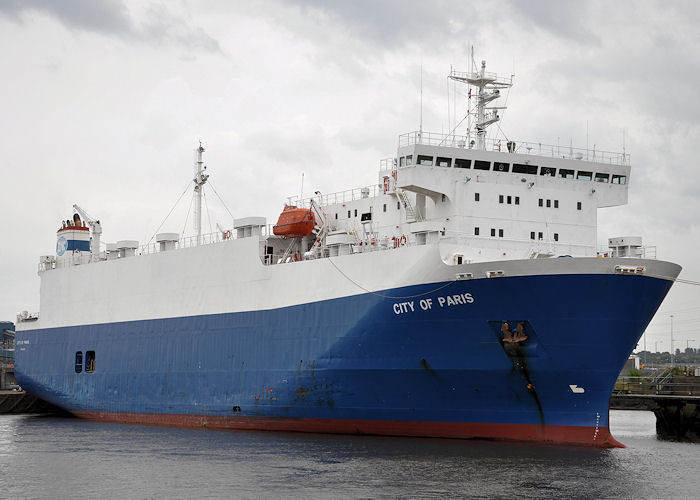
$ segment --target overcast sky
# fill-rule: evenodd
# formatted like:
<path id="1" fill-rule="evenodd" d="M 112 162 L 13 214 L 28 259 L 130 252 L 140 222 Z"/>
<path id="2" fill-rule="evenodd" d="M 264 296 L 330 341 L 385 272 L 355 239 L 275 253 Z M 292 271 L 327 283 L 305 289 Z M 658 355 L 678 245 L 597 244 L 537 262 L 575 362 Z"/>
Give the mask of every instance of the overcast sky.
<path id="1" fill-rule="evenodd" d="M 489 70 L 516 77 L 500 127 L 509 139 L 586 147 L 586 142 L 600 150 L 621 151 L 623 140 L 633 162 L 628 206 L 599 210 L 599 243 L 611 236 L 642 235 L 646 245 L 657 245 L 657 257 L 682 264 L 685 279 L 700 280 L 700 166 L 697 160 L 700 132 L 700 10 L 695 2 L 451 1 L 257 1 L 1 0 L 0 35 L 2 119 L 0 125 L 2 184 L 0 203 L 7 230 L 0 252 L 0 319 L 13 320 L 18 310 L 39 310 L 38 257 L 54 253 L 59 220 L 71 217 L 74 202 L 102 221 L 105 242 L 127 239 L 149 240 L 191 179 L 194 146 L 202 139 L 212 184 L 234 216 L 263 215 L 273 223 L 287 196 L 299 194 L 302 171 L 306 195 L 317 189 L 327 193 L 375 183 L 380 159 L 395 156 L 398 134 L 419 128 L 421 61 L 423 68 L 424 130 L 447 131 L 453 120 L 454 100 L 448 105 L 446 76 L 452 66 L 467 71 L 468 46 L 474 44 L 477 60 L 486 59 Z M 674 347 L 700 347 L 700 287 L 676 284 L 646 333 L 647 349 L 669 350 L 670 314 L 674 314 Z M 204 220 L 204 232 L 217 222 L 230 227 L 231 218 L 210 190 Z M 190 200 L 189 191 L 160 231 L 182 232 Z M 457 102 L 456 117 L 464 116 L 464 102 Z"/>

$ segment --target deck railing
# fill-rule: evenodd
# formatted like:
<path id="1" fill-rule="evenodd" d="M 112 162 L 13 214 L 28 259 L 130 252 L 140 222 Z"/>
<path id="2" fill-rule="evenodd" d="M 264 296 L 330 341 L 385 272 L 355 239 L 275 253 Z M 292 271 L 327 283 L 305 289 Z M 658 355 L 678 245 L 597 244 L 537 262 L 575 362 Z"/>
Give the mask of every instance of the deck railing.
<path id="1" fill-rule="evenodd" d="M 524 141 L 512 141 L 513 147 L 513 153 L 532 155 L 537 156 L 581 160 L 593 162 L 620 165 L 630 165 L 630 154 L 582 148 L 575 148 L 568 146 L 544 144 L 540 142 Z M 465 136 L 441 133 L 413 131 L 399 136 L 399 147 L 421 144 L 429 145 L 473 149 L 476 143 L 476 135 L 472 134 Z M 488 138 L 485 141 L 487 151 L 495 151 L 508 152 L 508 141 Z"/>
<path id="2" fill-rule="evenodd" d="M 639 256 L 635 255 L 627 255 L 623 257 L 635 258 L 639 258 L 655 260 L 657 259 L 657 246 L 641 246 L 640 249 L 641 253 Z M 600 245 L 602 246 L 598 246 L 597 253 L 598 257 L 620 257 L 615 252 L 615 251 L 606 246 Z"/>
<path id="3" fill-rule="evenodd" d="M 322 206 L 343 203 L 370 197 L 376 197 L 379 193 L 379 188 L 378 183 L 370 186 L 355 188 L 348 190 L 325 194 L 320 193 L 313 197 L 309 197 L 299 200 L 299 197 L 289 197 L 288 203 L 297 207 L 310 208 L 310 203 L 312 199 L 318 204 Z"/>

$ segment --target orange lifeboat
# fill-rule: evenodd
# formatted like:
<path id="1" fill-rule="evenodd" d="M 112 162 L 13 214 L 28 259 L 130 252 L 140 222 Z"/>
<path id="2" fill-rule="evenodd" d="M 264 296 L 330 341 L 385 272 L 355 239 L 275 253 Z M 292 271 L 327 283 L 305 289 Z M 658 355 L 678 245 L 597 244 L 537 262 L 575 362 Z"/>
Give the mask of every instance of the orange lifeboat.
<path id="1" fill-rule="evenodd" d="M 300 238 L 311 235 L 315 226 L 315 218 L 311 209 L 299 208 L 295 206 L 285 205 L 283 212 L 280 215 L 277 223 L 273 228 L 273 233 L 279 236 L 283 236 L 291 238 Z"/>

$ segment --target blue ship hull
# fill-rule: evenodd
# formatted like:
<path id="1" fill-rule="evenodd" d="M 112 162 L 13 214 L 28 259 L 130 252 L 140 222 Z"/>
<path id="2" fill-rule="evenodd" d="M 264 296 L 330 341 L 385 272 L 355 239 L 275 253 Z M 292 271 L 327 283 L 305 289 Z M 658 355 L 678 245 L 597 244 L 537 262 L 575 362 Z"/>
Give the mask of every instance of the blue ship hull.
<path id="1" fill-rule="evenodd" d="M 650 277 L 592 274 L 509 277 L 428 284 L 268 310 L 33 330 L 17 332 L 16 378 L 27 391 L 80 416 L 105 420 L 219 427 L 533 440 L 604 446 L 617 445 L 608 432 L 608 404 L 611 390 L 622 367 L 673 282 Z M 528 338 L 520 344 L 504 343 L 501 326 L 506 321 L 512 330 L 521 322 Z M 95 351 L 94 371 L 76 373 L 75 358 L 77 352 Z"/>

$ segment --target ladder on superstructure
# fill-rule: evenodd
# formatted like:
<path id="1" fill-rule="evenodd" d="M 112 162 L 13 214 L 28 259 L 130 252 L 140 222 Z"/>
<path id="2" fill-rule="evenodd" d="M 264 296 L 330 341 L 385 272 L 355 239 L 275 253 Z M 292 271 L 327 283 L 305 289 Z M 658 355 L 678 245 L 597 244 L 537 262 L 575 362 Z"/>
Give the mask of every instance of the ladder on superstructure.
<path id="1" fill-rule="evenodd" d="M 310 250 L 316 257 L 325 257 L 322 254 L 323 247 L 325 243 L 325 239 L 329 231 L 329 226 L 326 215 L 320 205 L 312 199 L 310 201 L 310 207 L 314 215 L 315 221 L 315 225 L 314 230 L 316 234 L 314 242 Z"/>
<path id="2" fill-rule="evenodd" d="M 298 240 L 296 238 L 292 238 L 284 253 L 280 259 L 278 260 L 278 264 L 282 263 L 286 263 L 299 244 Z"/>
<path id="3" fill-rule="evenodd" d="M 395 191 L 400 201 L 403 205 L 405 209 L 407 221 L 417 221 L 422 219 L 421 215 L 420 213 L 416 214 L 416 210 L 413 206 L 407 194 L 404 189 L 397 188 Z"/>

